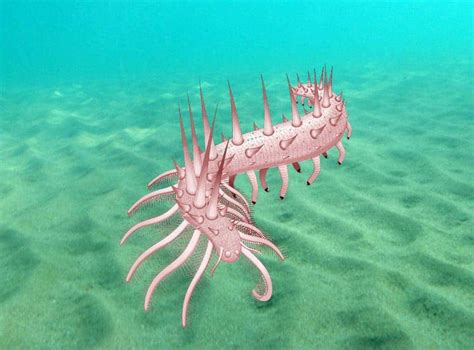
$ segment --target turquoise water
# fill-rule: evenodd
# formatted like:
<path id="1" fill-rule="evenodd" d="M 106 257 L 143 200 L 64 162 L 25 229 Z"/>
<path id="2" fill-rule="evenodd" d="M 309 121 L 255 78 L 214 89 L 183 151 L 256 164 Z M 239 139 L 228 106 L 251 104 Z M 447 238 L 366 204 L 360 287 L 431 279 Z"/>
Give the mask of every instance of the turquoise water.
<path id="1" fill-rule="evenodd" d="M 474 198 L 473 113 L 473 7 L 467 2 L 340 2 L 336 4 L 219 2 L 36 2 L 0 1 L 0 349 L 178 348 L 387 349 L 468 349 L 474 342 L 474 261 L 473 202 Z M 199 284 L 191 303 L 188 328 L 181 329 L 181 302 L 200 253 L 157 289 L 150 312 L 143 312 L 143 296 L 152 277 L 184 249 L 189 233 L 147 262 L 129 285 L 123 281 L 134 258 L 176 226 L 176 217 L 158 230 L 143 231 L 121 248 L 118 243 L 124 232 L 139 220 L 164 211 L 171 203 L 160 203 L 134 218 L 128 218 L 125 211 L 147 191 L 146 182 L 172 167 L 172 158 L 182 162 L 176 107 L 189 94 L 198 117 L 198 80 L 202 82 L 209 108 L 219 102 L 218 133 L 231 134 L 226 79 L 231 81 L 244 132 L 252 129 L 252 122 L 264 124 L 259 75 L 264 74 L 274 121 L 290 111 L 285 72 L 293 79 L 325 64 L 334 66 L 334 90 L 344 92 L 354 136 L 344 143 L 347 153 L 343 167 L 336 165 L 337 154 L 333 149 L 322 163 L 321 175 L 311 187 L 305 186 L 312 165 L 305 161 L 302 175 L 290 170 L 290 188 L 284 201 L 278 200 L 279 176 L 276 170 L 268 171 L 269 194 L 262 191 L 252 213 L 257 226 L 267 232 L 288 257 L 282 264 L 270 256 L 261 257 L 273 277 L 274 296 L 268 303 L 257 302 L 249 295 L 258 277 L 245 261 L 219 266 L 213 279 L 209 275 Z M 246 178 L 237 177 L 237 187 L 245 194 L 251 193 Z"/>

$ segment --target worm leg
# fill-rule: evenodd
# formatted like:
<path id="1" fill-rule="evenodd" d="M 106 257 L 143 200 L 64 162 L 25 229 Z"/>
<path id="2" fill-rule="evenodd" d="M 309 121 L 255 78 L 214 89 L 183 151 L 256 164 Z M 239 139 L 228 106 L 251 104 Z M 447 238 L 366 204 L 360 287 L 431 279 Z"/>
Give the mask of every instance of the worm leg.
<path id="1" fill-rule="evenodd" d="M 264 190 L 264 191 L 269 192 L 268 186 L 266 180 L 266 174 L 268 170 L 268 168 L 264 168 L 259 171 L 259 175 L 260 181 Z"/>
<path id="2" fill-rule="evenodd" d="M 320 173 L 320 158 L 319 156 L 312 159 L 313 163 L 313 171 L 309 178 L 308 177 L 307 184 L 308 186 L 312 184 Z"/>
<path id="3" fill-rule="evenodd" d="M 252 197 L 251 195 L 252 203 L 256 205 L 256 201 L 258 193 L 258 186 L 256 176 L 254 171 L 249 171 L 246 173 L 249 179 L 250 183 L 252 187 Z"/>
<path id="4" fill-rule="evenodd" d="M 343 162 L 345 157 L 345 150 L 340 140 L 336 145 L 337 150 L 338 148 L 339 153 L 338 164 L 341 165 L 342 165 Z"/>
<path id="5" fill-rule="evenodd" d="M 301 173 L 301 168 L 298 162 L 293 162 L 295 163 L 292 163 L 293 168 L 299 173 Z"/>
<path id="6" fill-rule="evenodd" d="M 282 181 L 282 183 L 280 191 L 280 199 L 282 199 L 283 200 L 287 191 L 288 187 L 288 170 L 286 165 L 283 165 L 278 167 Z"/>
<path id="7" fill-rule="evenodd" d="M 352 134 L 352 128 L 348 120 L 347 122 L 347 139 L 351 139 L 350 138 Z"/>

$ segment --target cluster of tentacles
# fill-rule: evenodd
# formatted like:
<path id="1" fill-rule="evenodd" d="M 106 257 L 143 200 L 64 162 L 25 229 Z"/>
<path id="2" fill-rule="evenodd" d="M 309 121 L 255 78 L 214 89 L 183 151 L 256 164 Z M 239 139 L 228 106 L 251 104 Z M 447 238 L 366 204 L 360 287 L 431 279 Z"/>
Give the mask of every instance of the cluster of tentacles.
<path id="1" fill-rule="evenodd" d="M 175 163 L 175 168 L 157 176 L 147 185 L 150 189 L 164 180 L 178 178 L 175 185 L 153 191 L 139 199 L 127 212 L 131 215 L 148 203 L 158 200 L 164 196 L 173 196 L 175 203 L 167 212 L 136 224 L 127 231 L 121 241 L 121 245 L 141 228 L 160 224 L 175 214 L 179 214 L 182 220 L 175 230 L 141 254 L 132 265 L 126 279 L 130 281 L 141 264 L 151 256 L 177 239 L 188 227 L 192 227 L 193 233 L 186 247 L 178 257 L 155 276 L 146 293 L 144 306 L 145 310 L 149 309 L 154 291 L 165 278 L 181 266 L 193 255 L 201 237 L 205 237 L 207 241 L 205 252 L 185 294 L 182 311 L 182 326 L 186 327 L 187 311 L 193 291 L 207 269 L 213 254 L 218 258 L 211 270 L 211 275 L 222 261 L 229 263 L 238 261 L 242 254 L 261 274 L 263 290 L 256 288 L 251 294 L 260 301 L 270 300 L 272 293 L 272 281 L 266 268 L 255 254 L 261 254 L 259 246 L 269 248 L 283 261 L 283 254 L 252 222 L 249 205 L 245 197 L 232 186 L 237 173 L 247 173 L 254 193 L 256 181 L 254 171 L 259 169 L 262 185 L 267 190 L 265 175 L 269 167 L 278 167 L 285 183 L 288 179 L 286 169 L 288 163 L 300 172 L 299 160 L 312 159 L 316 169 L 308 180 L 308 184 L 314 180 L 319 172 L 319 155 L 325 155 L 328 149 L 335 146 L 344 153 L 338 158 L 341 164 L 345 153 L 341 143 L 341 138 L 347 129 L 349 138 L 351 131 L 342 97 L 332 93 L 332 70 L 328 81 L 324 68 L 319 84 L 310 80 L 302 85 L 298 77 L 298 84 L 295 88 L 288 82 L 292 107 L 292 121 L 284 120 L 282 124 L 272 125 L 264 83 L 262 78 L 264 105 L 264 128 L 245 134 L 241 133 L 234 100 L 229 84 L 233 129 L 233 137 L 219 145 L 214 144 L 213 132 L 217 109 L 211 126 L 209 122 L 201 88 L 201 106 L 205 145 L 204 153 L 200 148 L 197 138 L 190 101 L 188 100 L 192 145 L 192 158 L 189 148 L 180 108 L 179 112 L 181 136 L 184 159 L 184 168 Z M 296 96 L 300 96 L 303 106 L 306 98 L 313 110 L 300 117 L 296 105 Z M 255 204 L 256 194 L 252 193 L 252 200 Z"/>
<path id="2" fill-rule="evenodd" d="M 183 220 L 175 230 L 141 254 L 132 266 L 125 280 L 130 281 L 139 266 L 149 257 L 175 240 L 190 224 L 194 229 L 193 235 L 186 248 L 177 259 L 170 264 L 155 277 L 150 285 L 146 294 L 144 308 L 148 310 L 154 291 L 161 281 L 185 262 L 192 254 L 201 235 L 205 235 L 208 240 L 206 251 L 200 265 L 185 294 L 182 312 L 182 326 L 186 327 L 187 309 L 194 289 L 204 273 L 210 261 L 212 253 L 217 254 L 218 259 L 211 271 L 212 275 L 221 261 L 230 263 L 239 260 L 241 253 L 258 269 L 264 282 L 264 291 L 260 294 L 256 289 L 251 292 L 256 299 L 263 301 L 269 300 L 272 294 L 272 282 L 268 271 L 254 253 L 261 253 L 256 249 L 252 248 L 247 244 L 264 245 L 270 248 L 283 260 L 284 258 L 280 250 L 256 227 L 251 222 L 250 211 L 247 201 L 240 193 L 223 181 L 226 150 L 221 158 L 217 173 L 211 174 L 209 168 L 213 125 L 201 165 L 199 169 L 194 168 L 196 163 L 191 159 L 182 119 L 180 114 L 181 131 L 185 163 L 185 167 L 181 168 L 176 164 L 176 170 L 179 180 L 177 185 L 157 190 L 146 195 L 137 201 L 129 210 L 130 215 L 146 203 L 156 199 L 163 195 L 174 193 L 176 197 L 176 204 L 164 214 L 139 223 L 130 228 L 121 240 L 121 245 L 136 231 L 146 226 L 158 224 L 177 212 L 181 213 Z"/>

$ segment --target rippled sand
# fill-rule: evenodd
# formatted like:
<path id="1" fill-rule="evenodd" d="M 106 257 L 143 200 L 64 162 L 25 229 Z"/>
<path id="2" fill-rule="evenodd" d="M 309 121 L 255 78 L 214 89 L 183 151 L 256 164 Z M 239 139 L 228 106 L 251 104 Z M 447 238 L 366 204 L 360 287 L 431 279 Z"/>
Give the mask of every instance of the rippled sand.
<path id="1" fill-rule="evenodd" d="M 283 202 L 278 199 L 279 177 L 276 171 L 268 172 L 269 194 L 261 191 L 254 212 L 255 221 L 288 255 L 284 264 L 271 257 L 263 259 L 273 278 L 275 296 L 267 303 L 256 302 L 249 296 L 257 277 L 246 263 L 219 266 L 213 279 L 207 277 L 198 287 L 192 301 L 188 329 L 182 330 L 180 323 L 182 300 L 197 258 L 157 288 L 150 313 L 143 312 L 144 291 L 153 274 L 181 250 L 186 241 L 176 242 L 147 264 L 130 285 L 123 281 L 129 267 L 137 255 L 178 223 L 176 217 L 158 232 L 152 230 L 136 235 L 122 248 L 118 243 L 124 231 L 139 219 L 127 218 L 126 209 L 146 191 L 146 183 L 157 174 L 171 168 L 173 159 L 182 160 L 178 139 L 176 100 L 185 101 L 185 93 L 189 91 L 198 120 L 200 116 L 197 83 L 182 84 L 179 76 L 166 84 L 162 79 L 143 82 L 94 82 L 2 91 L 0 129 L 0 348 L 89 348 L 96 346 L 107 348 L 342 348 L 467 348 L 474 343 L 473 202 L 473 120 L 472 69 L 467 61 L 449 65 L 397 71 L 370 66 L 335 73 L 335 88 L 344 92 L 354 133 L 350 141 L 344 140 L 347 156 L 344 165 L 338 167 L 334 150 L 323 160 L 320 177 L 311 187 L 305 186 L 312 164 L 303 164 L 303 175 L 291 170 L 289 193 Z M 253 120 L 262 125 L 261 93 L 258 76 L 232 81 L 243 130 L 250 131 Z M 230 135 L 228 99 L 225 78 L 203 77 L 209 111 L 219 101 L 218 131 Z M 265 76 L 274 121 L 290 111 L 284 74 Z M 164 210 L 170 203 L 161 203 L 138 216 L 143 218 Z M 246 178 L 239 176 L 236 184 L 245 193 L 250 193 Z"/>

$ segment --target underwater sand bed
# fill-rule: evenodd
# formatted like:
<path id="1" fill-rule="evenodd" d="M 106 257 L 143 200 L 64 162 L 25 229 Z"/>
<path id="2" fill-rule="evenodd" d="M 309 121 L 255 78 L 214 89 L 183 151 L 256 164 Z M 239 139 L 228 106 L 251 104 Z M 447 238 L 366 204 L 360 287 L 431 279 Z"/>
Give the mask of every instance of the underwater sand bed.
<path id="1" fill-rule="evenodd" d="M 199 285 L 192 300 L 188 328 L 182 331 L 180 324 L 181 303 L 194 266 L 189 266 L 160 285 L 149 313 L 143 313 L 143 295 L 150 277 L 180 251 L 172 247 L 151 262 L 131 285 L 123 282 L 129 267 L 140 252 L 165 232 L 148 231 L 121 249 L 118 243 L 124 231 L 137 221 L 126 217 L 127 208 L 147 190 L 145 185 L 155 175 L 171 168 L 173 158 L 181 160 L 176 99 L 184 100 L 188 90 L 198 119 L 199 113 L 197 84 L 134 82 L 128 84 L 82 83 L 3 93 L 4 118 L 0 120 L 1 159 L 0 176 L 1 209 L 0 236 L 0 286 L 0 319 L 0 348 L 52 347 L 57 348 L 132 348 L 155 347 L 216 348 L 223 344 L 233 347 L 286 348 L 464 348 L 473 343 L 474 310 L 471 298 L 474 283 L 472 214 L 474 197 L 472 99 L 469 95 L 468 66 L 460 65 L 444 70 L 414 69 L 403 74 L 373 68 L 338 77 L 344 90 L 354 134 L 346 146 L 347 155 L 343 166 L 337 166 L 335 151 L 321 161 L 322 172 L 315 183 L 306 187 L 311 165 L 304 162 L 302 175 L 290 170 L 290 186 L 284 202 L 277 197 L 280 181 L 277 171 L 268 171 L 269 194 L 261 190 L 253 217 L 288 257 L 282 264 L 272 257 L 262 257 L 273 278 L 274 296 L 267 304 L 254 301 L 249 294 L 257 278 L 245 264 L 223 265 Z M 251 130 L 253 121 L 262 126 L 261 94 L 258 78 L 232 82 L 243 130 Z M 224 81 L 218 77 L 206 79 L 205 92 L 209 107 L 220 101 L 216 135 L 230 135 L 228 98 Z M 265 76 L 272 115 L 290 111 L 284 74 Z M 236 183 L 243 193 L 251 193 L 246 178 L 239 176 Z M 148 208 L 149 213 L 163 211 L 167 203 Z M 378 82 L 359 85 L 361 80 Z"/>

